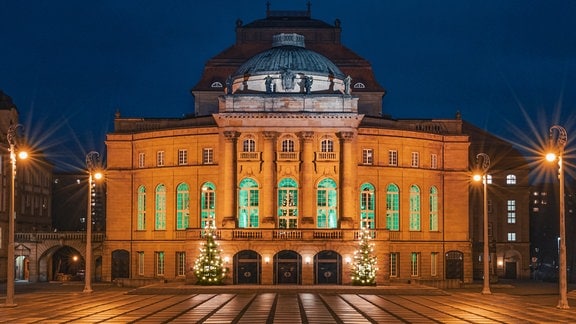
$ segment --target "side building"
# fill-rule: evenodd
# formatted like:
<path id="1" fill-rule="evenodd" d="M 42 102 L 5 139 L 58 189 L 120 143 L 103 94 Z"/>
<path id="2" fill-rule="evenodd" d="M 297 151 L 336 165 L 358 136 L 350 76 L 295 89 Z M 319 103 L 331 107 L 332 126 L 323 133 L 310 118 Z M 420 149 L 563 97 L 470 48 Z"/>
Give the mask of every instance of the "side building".
<path id="1" fill-rule="evenodd" d="M 122 277 L 139 278 L 188 279 L 202 242 L 205 225 L 215 224 L 226 266 L 230 269 L 229 284 L 349 284 L 351 263 L 361 229 L 370 228 L 378 263 L 377 282 L 470 282 L 473 278 L 473 257 L 469 219 L 469 137 L 463 129 L 464 122 L 459 118 L 444 120 L 395 120 L 380 114 L 384 90 L 375 82 L 370 64 L 340 44 L 340 22 L 331 25 L 312 19 L 309 12 L 268 12 L 267 18 L 245 25 L 237 23 L 237 43 L 208 61 L 200 82 L 192 91 L 196 100 L 196 114 L 183 118 L 135 118 L 116 116 L 114 131 L 107 135 L 107 223 L 102 262 L 103 281 Z"/>

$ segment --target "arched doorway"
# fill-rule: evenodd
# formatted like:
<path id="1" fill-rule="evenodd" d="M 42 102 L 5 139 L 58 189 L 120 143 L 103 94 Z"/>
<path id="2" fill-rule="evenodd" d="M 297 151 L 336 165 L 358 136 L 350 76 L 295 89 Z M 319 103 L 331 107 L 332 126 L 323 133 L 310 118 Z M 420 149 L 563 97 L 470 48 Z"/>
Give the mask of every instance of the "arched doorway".
<path id="1" fill-rule="evenodd" d="M 112 263 L 111 276 L 112 280 L 119 278 L 129 278 L 130 274 L 129 264 L 130 256 L 128 250 L 116 250 L 112 252 Z"/>
<path id="2" fill-rule="evenodd" d="M 250 250 L 244 250 L 235 254 L 233 262 L 234 270 L 234 284 L 260 284 L 261 270 L 261 256 L 257 252 Z"/>
<path id="3" fill-rule="evenodd" d="M 519 268 L 519 264 L 521 264 L 521 256 L 519 252 L 515 250 L 509 250 L 505 252 L 504 259 L 504 265 L 505 269 L 504 276 L 505 279 L 518 279 Z"/>
<path id="4" fill-rule="evenodd" d="M 301 255 L 294 251 L 288 250 L 284 250 L 277 253 L 274 257 L 274 262 L 275 284 L 301 284 Z"/>
<path id="5" fill-rule="evenodd" d="M 341 284 L 341 256 L 337 252 L 329 250 L 324 250 L 315 255 L 314 259 L 315 279 L 315 284 Z"/>
<path id="6" fill-rule="evenodd" d="M 459 251 L 450 251 L 446 253 L 446 279 L 458 279 L 463 280 L 463 268 L 464 264 L 463 259 L 463 253 Z"/>
<path id="7" fill-rule="evenodd" d="M 69 246 L 63 246 L 56 250 L 51 257 L 51 275 L 50 280 L 61 281 L 72 281 L 83 280 L 84 278 L 85 261 L 80 252 Z"/>

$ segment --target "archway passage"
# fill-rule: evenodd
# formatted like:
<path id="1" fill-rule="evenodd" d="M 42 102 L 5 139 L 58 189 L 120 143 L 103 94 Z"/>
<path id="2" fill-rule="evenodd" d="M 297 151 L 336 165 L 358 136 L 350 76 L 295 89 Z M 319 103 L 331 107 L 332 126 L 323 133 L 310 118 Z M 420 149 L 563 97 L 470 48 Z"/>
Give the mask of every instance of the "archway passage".
<path id="1" fill-rule="evenodd" d="M 60 281 L 79 281 L 84 280 L 85 268 L 85 261 L 80 252 L 73 248 L 68 246 L 63 246 L 54 252 L 52 256 L 51 269 L 51 280 Z"/>
<path id="2" fill-rule="evenodd" d="M 459 251 L 450 251 L 446 253 L 446 279 L 458 279 L 462 280 L 463 278 L 464 261 L 463 260 L 463 253 Z"/>
<path id="3" fill-rule="evenodd" d="M 261 270 L 261 256 L 257 252 L 250 250 L 244 250 L 237 253 L 234 257 L 234 284 L 260 284 Z"/>
<path id="4" fill-rule="evenodd" d="M 329 250 L 325 250 L 320 252 L 314 257 L 315 279 L 315 284 L 341 284 L 341 256 L 337 252 Z"/>
<path id="5" fill-rule="evenodd" d="M 118 278 L 129 278 L 130 274 L 129 264 L 130 258 L 130 253 L 126 250 L 116 250 L 112 252 L 112 263 L 111 276 L 112 280 Z"/>
<path id="6" fill-rule="evenodd" d="M 274 257 L 274 262 L 275 284 L 301 284 L 301 256 L 297 252 L 289 250 L 284 250 L 277 253 Z"/>

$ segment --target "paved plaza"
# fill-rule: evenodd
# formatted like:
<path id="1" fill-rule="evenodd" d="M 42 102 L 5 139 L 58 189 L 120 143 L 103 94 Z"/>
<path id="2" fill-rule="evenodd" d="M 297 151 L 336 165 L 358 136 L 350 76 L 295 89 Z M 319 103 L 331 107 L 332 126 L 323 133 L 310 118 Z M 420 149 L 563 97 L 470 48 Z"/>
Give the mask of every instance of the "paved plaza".
<path id="1" fill-rule="evenodd" d="M 374 287 L 326 286 L 243 286 L 204 287 L 176 284 L 163 284 L 136 289 L 116 287 L 109 284 L 95 284 L 93 293 L 82 293 L 83 285 L 54 283 L 33 284 L 17 283 L 16 288 L 16 308 L 0 308 L 0 322 L 5 323 L 252 323 L 495 323 L 576 323 L 576 292 L 569 292 L 570 310 L 560 310 L 555 307 L 558 299 L 556 285 L 545 283 L 527 283 L 496 286 L 492 289 L 493 295 L 481 295 L 479 287 L 445 290 L 413 285 Z M 1 285 L 0 302 L 5 302 L 5 285 Z"/>

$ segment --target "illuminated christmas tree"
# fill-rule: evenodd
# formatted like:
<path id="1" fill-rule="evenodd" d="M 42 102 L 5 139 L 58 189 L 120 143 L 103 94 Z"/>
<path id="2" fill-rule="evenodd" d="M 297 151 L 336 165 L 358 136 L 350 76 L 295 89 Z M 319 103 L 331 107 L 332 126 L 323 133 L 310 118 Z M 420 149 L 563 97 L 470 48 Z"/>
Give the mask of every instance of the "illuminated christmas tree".
<path id="1" fill-rule="evenodd" d="M 354 252 L 354 261 L 352 267 L 352 285 L 362 285 L 366 286 L 371 285 L 376 285 L 377 261 L 377 257 L 373 255 L 373 244 L 370 243 L 371 235 L 370 231 L 367 229 L 363 229 L 360 233 L 359 250 Z"/>
<path id="2" fill-rule="evenodd" d="M 223 262 L 220 255 L 221 251 L 219 245 L 216 241 L 216 228 L 213 226 L 207 226 L 204 234 L 207 241 L 202 243 L 200 250 L 200 254 L 196 260 L 194 267 L 194 273 L 198 279 L 197 284 L 202 285 L 221 285 L 226 276 L 226 270 L 223 265 Z"/>

